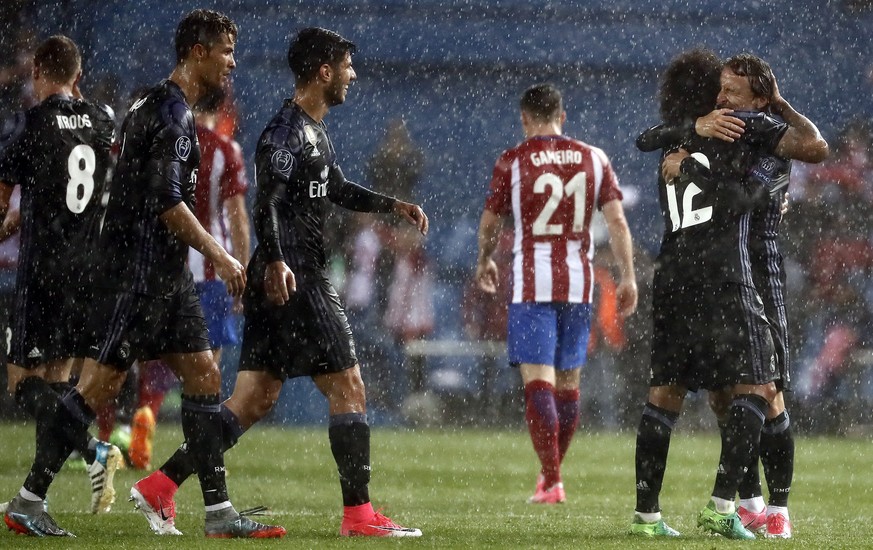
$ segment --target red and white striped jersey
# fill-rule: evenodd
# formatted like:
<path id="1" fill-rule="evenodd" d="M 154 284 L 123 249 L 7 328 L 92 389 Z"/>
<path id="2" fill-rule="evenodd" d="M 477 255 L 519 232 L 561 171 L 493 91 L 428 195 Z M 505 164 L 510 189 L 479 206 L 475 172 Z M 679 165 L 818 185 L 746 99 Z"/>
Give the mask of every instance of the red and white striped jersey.
<path id="1" fill-rule="evenodd" d="M 609 201 L 623 199 L 618 182 L 607 157 L 602 150 L 565 136 L 534 136 L 502 154 L 495 165 L 485 208 L 501 216 L 513 216 L 514 232 L 512 279 L 512 302 L 555 302 L 590 303 L 592 298 L 593 274 L 591 263 L 593 252 L 590 224 L 595 204 L 599 210 Z"/>
<path id="2" fill-rule="evenodd" d="M 229 252 L 231 247 L 227 216 L 224 207 L 224 202 L 228 199 L 246 192 L 248 185 L 241 150 L 236 142 L 228 139 L 207 128 L 198 125 L 196 129 L 201 151 L 201 158 L 195 192 L 195 204 L 194 213 L 203 227 Z M 194 249 L 190 247 L 189 258 L 189 266 L 196 282 L 216 279 L 214 268 L 211 262 Z"/>

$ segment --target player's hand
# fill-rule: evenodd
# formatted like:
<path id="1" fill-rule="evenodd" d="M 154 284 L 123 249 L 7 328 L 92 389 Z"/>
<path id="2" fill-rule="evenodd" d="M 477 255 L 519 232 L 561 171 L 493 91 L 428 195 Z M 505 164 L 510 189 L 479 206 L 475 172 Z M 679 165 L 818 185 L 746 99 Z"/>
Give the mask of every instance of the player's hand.
<path id="1" fill-rule="evenodd" d="M 666 156 L 662 164 L 662 178 L 669 184 L 671 184 L 675 178 L 679 176 L 680 170 L 681 162 L 691 154 L 685 149 L 679 149 L 679 150 Z"/>
<path id="2" fill-rule="evenodd" d="M 789 210 L 789 193 L 786 192 L 783 197 L 783 200 L 781 205 L 780 216 L 780 221 Z"/>
<path id="3" fill-rule="evenodd" d="M 226 252 L 220 262 L 212 262 L 217 274 L 226 285 L 228 294 L 234 297 L 241 296 L 245 288 L 246 282 L 246 272 L 242 264 Z"/>
<path id="4" fill-rule="evenodd" d="M 703 137 L 720 139 L 724 141 L 732 143 L 744 133 L 745 122 L 740 119 L 730 115 L 734 111 L 731 109 L 717 109 L 702 117 L 695 120 L 695 130 L 697 134 Z"/>
<path id="5" fill-rule="evenodd" d="M 636 310 L 638 298 L 638 290 L 636 282 L 633 280 L 628 281 L 621 281 L 617 287 L 616 291 L 616 295 L 618 310 L 622 317 L 627 317 L 632 314 Z"/>
<path id="6" fill-rule="evenodd" d="M 490 258 L 485 260 L 481 260 L 477 263 L 476 276 L 477 283 L 480 289 L 490 294 L 494 294 L 497 292 L 498 270 L 496 263 Z"/>
<path id="7" fill-rule="evenodd" d="M 773 113 L 778 115 L 782 115 L 785 106 L 787 102 L 781 94 L 778 88 L 777 82 L 774 75 L 773 82 L 773 90 L 772 95 L 770 101 L 770 108 Z"/>
<path id="8" fill-rule="evenodd" d="M 398 200 L 395 203 L 393 208 L 395 213 L 407 220 L 410 224 L 415 225 L 422 235 L 426 235 L 428 231 L 429 223 L 427 216 L 423 211 L 420 206 Z"/>
<path id="9" fill-rule="evenodd" d="M 283 305 L 290 299 L 290 295 L 296 291 L 296 279 L 290 268 L 282 261 L 274 261 L 267 265 L 264 276 L 264 287 L 267 298 L 270 302 L 276 305 Z"/>

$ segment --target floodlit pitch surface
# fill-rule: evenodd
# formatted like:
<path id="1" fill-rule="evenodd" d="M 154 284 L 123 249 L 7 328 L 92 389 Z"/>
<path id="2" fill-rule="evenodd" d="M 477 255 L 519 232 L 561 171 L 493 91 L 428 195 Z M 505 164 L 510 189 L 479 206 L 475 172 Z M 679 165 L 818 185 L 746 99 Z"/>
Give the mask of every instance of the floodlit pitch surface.
<path id="1" fill-rule="evenodd" d="M 706 503 L 711 488 L 718 450 L 715 434 L 691 435 L 680 428 L 675 433 L 662 499 L 666 520 L 683 534 L 682 540 L 660 541 L 640 540 L 626 535 L 634 504 L 633 434 L 578 434 L 563 467 L 568 503 L 548 507 L 525 504 L 533 489 L 536 471 L 534 454 L 525 431 L 446 430 L 406 431 L 373 427 L 373 476 L 370 493 L 376 506 L 400 524 L 418 527 L 425 533 L 423 539 L 374 541 L 344 540 L 337 535 L 341 512 L 338 483 L 325 428 L 256 427 L 227 455 L 228 483 L 236 508 L 269 505 L 274 515 L 263 519 L 285 526 L 289 533 L 283 542 L 269 541 L 254 544 L 298 548 L 407 547 L 434 548 L 737 548 L 740 543 L 703 535 L 695 527 L 696 512 Z M 873 478 L 870 473 L 873 450 L 868 440 L 817 438 L 798 438 L 795 480 L 791 500 L 794 541 L 755 542 L 770 547 L 791 545 L 809 548 L 869 548 L 873 537 Z M 75 533 L 79 538 L 45 541 L 0 532 L 1 548 L 176 549 L 251 546 L 253 541 L 208 541 L 202 536 L 203 510 L 196 478 L 188 481 L 178 494 L 178 526 L 184 537 L 158 537 L 151 534 L 145 522 L 125 500 L 130 486 L 142 473 L 125 469 L 115 478 L 119 496 L 111 514 L 94 516 L 88 513 L 89 487 L 85 473 L 65 470 L 60 473 L 49 496 L 50 511 L 61 526 Z M 33 454 L 33 424 L 0 424 L 0 496 L 10 499 L 21 485 Z M 154 460 L 168 457 L 182 436 L 178 425 L 159 424 Z"/>

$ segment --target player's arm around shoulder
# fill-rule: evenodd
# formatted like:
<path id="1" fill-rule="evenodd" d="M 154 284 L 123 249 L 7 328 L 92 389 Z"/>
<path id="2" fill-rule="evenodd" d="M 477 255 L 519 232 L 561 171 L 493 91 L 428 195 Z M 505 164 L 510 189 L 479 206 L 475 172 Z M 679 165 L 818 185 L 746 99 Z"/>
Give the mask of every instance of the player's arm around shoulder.
<path id="1" fill-rule="evenodd" d="M 620 314 L 625 317 L 630 315 L 637 309 L 638 291 L 635 274 L 632 239 L 620 200 L 616 199 L 603 204 L 602 211 L 607 227 L 612 251 L 618 265 L 620 278 L 616 293 Z"/>
<path id="2" fill-rule="evenodd" d="M 829 146 L 814 123 L 806 117 L 795 110 L 782 96 L 774 78 L 773 87 L 773 94 L 770 105 L 772 111 L 783 118 L 789 127 L 777 145 L 774 153 L 781 157 L 793 159 L 811 163 L 819 163 L 826 159 L 829 154 Z"/>

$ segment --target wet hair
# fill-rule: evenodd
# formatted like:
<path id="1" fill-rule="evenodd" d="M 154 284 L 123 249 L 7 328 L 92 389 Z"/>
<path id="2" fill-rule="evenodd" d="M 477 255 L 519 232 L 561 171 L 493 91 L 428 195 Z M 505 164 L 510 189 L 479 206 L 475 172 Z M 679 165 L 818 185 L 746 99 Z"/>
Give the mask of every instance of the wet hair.
<path id="1" fill-rule="evenodd" d="M 325 64 L 336 66 L 344 59 L 347 54 L 352 55 L 356 52 L 356 45 L 335 32 L 323 28 L 311 27 L 299 31 L 297 35 L 290 44 L 287 57 L 288 64 L 294 74 L 297 81 L 301 83 L 308 83 L 314 79 L 320 67 Z"/>
<path id="2" fill-rule="evenodd" d="M 234 42 L 238 34 L 238 27 L 230 18 L 220 12 L 204 9 L 197 9 L 187 14 L 178 25 L 175 37 L 175 47 L 177 59 L 177 63 L 182 62 L 189 54 L 191 50 L 196 44 L 200 44 L 208 49 L 218 42 L 222 34 L 227 34 Z"/>
<path id="3" fill-rule="evenodd" d="M 738 76 L 746 77 L 750 85 L 753 95 L 757 98 L 772 99 L 775 79 L 770 66 L 766 61 L 754 55 L 747 53 L 742 53 L 728 59 L 724 64 L 724 68 L 728 69 Z"/>
<path id="4" fill-rule="evenodd" d="M 524 91 L 519 103 L 520 109 L 539 121 L 550 121 L 560 117 L 562 110 L 562 97 L 561 93 L 554 85 L 547 83 L 533 85 Z"/>
<path id="5" fill-rule="evenodd" d="M 50 80 L 57 83 L 65 83 L 73 81 L 81 69 L 81 56 L 77 45 L 69 38 L 63 35 L 55 35 L 48 38 L 39 44 L 34 53 L 34 65 L 39 68 L 41 74 Z"/>
<path id="6" fill-rule="evenodd" d="M 689 119 L 695 119 L 712 111 L 715 107 L 720 88 L 720 76 L 723 66 L 722 62 L 714 52 L 705 48 L 695 48 L 677 55 L 670 63 L 663 75 L 660 90 L 660 114 L 663 122 L 673 125 L 681 124 Z"/>

